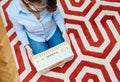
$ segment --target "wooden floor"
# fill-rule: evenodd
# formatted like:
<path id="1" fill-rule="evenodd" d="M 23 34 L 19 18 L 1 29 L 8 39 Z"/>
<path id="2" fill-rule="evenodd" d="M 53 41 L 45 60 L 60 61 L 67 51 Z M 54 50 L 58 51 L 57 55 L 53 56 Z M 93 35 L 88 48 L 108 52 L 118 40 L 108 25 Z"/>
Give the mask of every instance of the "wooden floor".
<path id="1" fill-rule="evenodd" d="M 0 14 L 0 82 L 20 82 L 19 78 L 15 64 L 15 63 L 11 50 L 8 38 L 6 32 L 6 31 L 3 24 L 2 19 Z"/>

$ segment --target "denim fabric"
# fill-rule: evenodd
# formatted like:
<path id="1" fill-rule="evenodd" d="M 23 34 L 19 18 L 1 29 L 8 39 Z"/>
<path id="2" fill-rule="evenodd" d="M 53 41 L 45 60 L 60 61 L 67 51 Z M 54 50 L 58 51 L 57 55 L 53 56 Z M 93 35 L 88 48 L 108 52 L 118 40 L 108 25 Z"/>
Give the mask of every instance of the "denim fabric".
<path id="1" fill-rule="evenodd" d="M 53 35 L 48 41 L 44 42 L 38 42 L 33 40 L 28 37 L 29 42 L 30 44 L 31 49 L 32 48 L 34 55 L 35 55 L 46 50 L 59 44 L 63 42 L 64 42 L 64 40 L 62 36 L 62 34 L 59 28 L 57 26 L 57 28 L 54 34 Z"/>

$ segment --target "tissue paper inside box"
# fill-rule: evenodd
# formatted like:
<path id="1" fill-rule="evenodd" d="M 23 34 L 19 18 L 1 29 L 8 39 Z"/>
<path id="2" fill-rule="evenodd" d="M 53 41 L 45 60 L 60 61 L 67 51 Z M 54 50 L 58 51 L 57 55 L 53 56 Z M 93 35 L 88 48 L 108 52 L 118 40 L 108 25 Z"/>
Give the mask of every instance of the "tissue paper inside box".
<path id="1" fill-rule="evenodd" d="M 34 55 L 32 59 L 33 59 L 33 62 L 37 71 L 43 73 L 52 69 L 59 66 L 60 65 L 65 63 L 73 59 L 74 54 L 73 53 L 69 44 L 65 42 L 62 43 L 58 45 L 43 52 L 38 54 Z"/>

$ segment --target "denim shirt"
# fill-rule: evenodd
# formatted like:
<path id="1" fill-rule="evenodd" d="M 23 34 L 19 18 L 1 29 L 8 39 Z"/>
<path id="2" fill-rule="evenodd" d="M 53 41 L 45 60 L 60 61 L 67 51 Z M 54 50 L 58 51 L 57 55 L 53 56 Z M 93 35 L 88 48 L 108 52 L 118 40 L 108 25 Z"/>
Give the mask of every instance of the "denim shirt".
<path id="1" fill-rule="evenodd" d="M 40 19 L 38 20 L 33 13 L 32 13 L 20 4 L 20 1 L 22 0 L 12 0 L 12 1 L 8 7 L 6 11 L 7 11 L 9 17 L 12 22 L 18 37 L 22 43 L 23 45 L 24 46 L 28 44 L 29 44 L 28 38 L 27 38 L 28 36 L 35 41 L 42 42 L 46 41 L 50 39 L 54 33 L 58 25 L 59 29 L 60 27 L 61 32 L 65 31 L 67 29 L 64 24 L 64 20 L 58 8 L 57 9 L 56 11 L 52 12 L 51 13 L 46 11 L 47 10 L 44 10 L 39 13 L 40 15 Z"/>

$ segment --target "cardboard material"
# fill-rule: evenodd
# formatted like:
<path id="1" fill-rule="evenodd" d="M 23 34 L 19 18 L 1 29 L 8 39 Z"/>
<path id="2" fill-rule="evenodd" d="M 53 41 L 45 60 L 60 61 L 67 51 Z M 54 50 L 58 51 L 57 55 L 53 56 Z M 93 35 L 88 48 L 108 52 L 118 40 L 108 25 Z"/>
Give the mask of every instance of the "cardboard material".
<path id="1" fill-rule="evenodd" d="M 36 55 L 34 55 L 32 59 L 34 64 L 37 71 L 41 73 L 44 73 L 52 69 L 54 69 L 54 68 L 59 66 L 73 59 L 74 55 L 69 44 L 65 42 L 62 43 L 58 45 L 43 52 Z"/>

